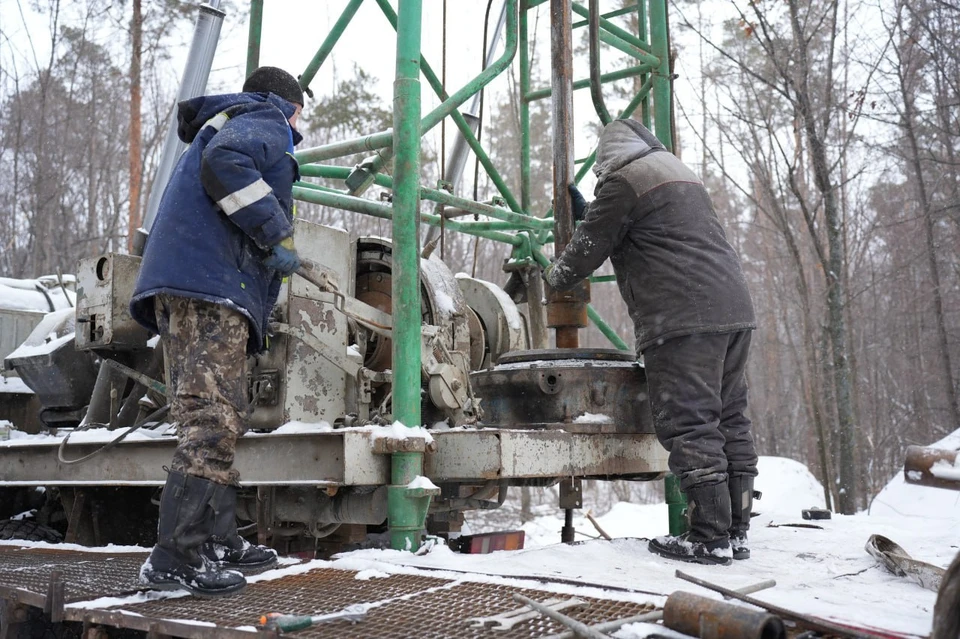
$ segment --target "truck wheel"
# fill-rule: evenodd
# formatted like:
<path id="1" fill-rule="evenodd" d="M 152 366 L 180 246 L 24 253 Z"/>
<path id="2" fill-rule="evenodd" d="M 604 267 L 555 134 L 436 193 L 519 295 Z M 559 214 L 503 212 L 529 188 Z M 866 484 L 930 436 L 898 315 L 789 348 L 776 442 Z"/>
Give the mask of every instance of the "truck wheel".
<path id="1" fill-rule="evenodd" d="M 51 543 L 61 543 L 64 539 L 58 531 L 38 523 L 30 519 L 16 520 L 9 519 L 0 521 L 0 540 L 18 540 L 39 541 Z"/>

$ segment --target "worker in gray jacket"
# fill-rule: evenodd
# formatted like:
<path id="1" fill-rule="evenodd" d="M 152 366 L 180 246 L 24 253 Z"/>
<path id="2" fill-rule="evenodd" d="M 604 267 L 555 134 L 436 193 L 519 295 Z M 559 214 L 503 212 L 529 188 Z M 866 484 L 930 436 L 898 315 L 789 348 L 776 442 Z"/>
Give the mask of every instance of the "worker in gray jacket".
<path id="1" fill-rule="evenodd" d="M 746 538 L 758 460 L 748 418 L 745 372 L 752 330 L 756 325 L 753 307 L 738 256 L 727 241 L 705 188 L 695 174 L 670 152 L 642 124 L 626 118 L 609 123 L 602 132 L 597 153 L 595 198 L 588 207 L 576 187 L 571 185 L 575 218 L 582 219 L 565 249 L 544 274 L 548 285 L 560 291 L 571 287 L 611 259 L 620 289 L 634 323 L 637 353 L 643 356 L 648 384 L 650 405 L 658 438 L 669 454 L 669 466 L 688 499 L 689 530 L 682 535 L 658 537 L 649 542 L 650 552 L 689 562 L 720 564 L 750 557 Z"/>

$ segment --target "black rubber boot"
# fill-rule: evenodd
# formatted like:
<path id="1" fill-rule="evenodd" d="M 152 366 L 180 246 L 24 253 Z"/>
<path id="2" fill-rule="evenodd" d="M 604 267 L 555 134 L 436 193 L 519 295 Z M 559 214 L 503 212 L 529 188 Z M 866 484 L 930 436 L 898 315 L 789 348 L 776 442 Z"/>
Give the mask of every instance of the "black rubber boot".
<path id="1" fill-rule="evenodd" d="M 732 563 L 732 554 L 728 533 L 731 523 L 730 496 L 726 481 L 717 484 L 694 486 L 685 491 L 688 501 L 689 530 L 678 536 L 663 536 L 655 538 L 648 543 L 648 550 L 661 556 L 690 563 L 728 565 Z"/>
<path id="2" fill-rule="evenodd" d="M 742 560 L 750 558 L 747 532 L 750 526 L 750 520 L 753 506 L 754 492 L 754 477 L 746 475 L 733 475 L 728 478 L 731 503 L 731 525 L 729 533 L 733 559 Z"/>
<path id="3" fill-rule="evenodd" d="M 224 568 L 243 570 L 260 570 L 277 564 L 277 551 L 265 546 L 252 544 L 237 533 L 236 518 L 237 490 L 232 486 L 225 486 L 220 499 L 215 505 L 216 513 L 213 535 L 201 546 L 200 552 L 207 559 Z"/>
<path id="4" fill-rule="evenodd" d="M 161 497 L 157 544 L 140 570 L 140 582 L 153 589 L 168 590 L 184 589 L 197 596 L 212 597 L 236 593 L 246 586 L 246 581 L 241 573 L 221 568 L 201 555 L 198 550 L 213 532 L 215 519 L 214 503 L 219 501 L 226 486 L 176 471 L 170 471 Z"/>

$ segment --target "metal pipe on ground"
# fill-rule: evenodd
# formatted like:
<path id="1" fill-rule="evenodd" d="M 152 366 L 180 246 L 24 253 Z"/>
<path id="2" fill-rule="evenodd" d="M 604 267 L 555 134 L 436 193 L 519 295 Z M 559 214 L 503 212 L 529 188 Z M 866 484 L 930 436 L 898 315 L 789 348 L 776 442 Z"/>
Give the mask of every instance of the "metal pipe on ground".
<path id="1" fill-rule="evenodd" d="M 649 612 L 631 617 L 593 625 L 589 629 L 604 633 L 611 633 L 616 631 L 623 626 L 634 623 L 655 622 L 663 619 L 664 613 L 663 609 Z M 768 580 L 733 591 L 740 595 L 750 594 L 774 587 L 777 583 L 773 580 Z M 578 635 L 570 630 L 545 637 L 542 639 L 572 639 Z"/>
<path id="2" fill-rule="evenodd" d="M 906 483 L 956 490 L 960 490 L 960 466 L 957 461 L 960 451 L 913 446 L 909 446 L 906 451 L 906 457 L 904 465 L 904 475 Z"/>
<path id="3" fill-rule="evenodd" d="M 669 596 L 663 610 L 663 625 L 672 630 L 704 639 L 780 639 L 786 636 L 783 622 L 772 614 L 678 590 Z"/>

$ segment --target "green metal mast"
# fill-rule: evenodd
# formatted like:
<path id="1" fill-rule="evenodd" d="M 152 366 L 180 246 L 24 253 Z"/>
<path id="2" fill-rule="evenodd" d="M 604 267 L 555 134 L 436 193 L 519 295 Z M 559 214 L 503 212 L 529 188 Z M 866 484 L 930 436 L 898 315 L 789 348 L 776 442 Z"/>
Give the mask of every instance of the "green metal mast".
<path id="1" fill-rule="evenodd" d="M 420 49 L 422 14 L 422 0 L 400 0 L 398 13 L 396 71 L 394 90 L 394 151 L 393 240 L 394 244 L 392 284 L 393 312 L 393 407 L 395 420 L 409 427 L 421 426 L 420 394 L 421 390 L 421 334 L 419 256 L 417 215 L 419 210 L 421 89 L 420 80 Z M 423 452 L 393 452 L 391 462 L 391 484 L 388 495 L 388 519 L 392 549 L 413 550 L 419 548 L 419 533 L 423 526 L 430 497 L 407 485 L 423 473 Z"/>
<path id="2" fill-rule="evenodd" d="M 294 187 L 294 198 L 393 221 L 393 343 L 392 402 L 394 419 L 408 427 L 421 426 L 421 316 L 418 232 L 420 224 L 441 225 L 448 231 L 465 233 L 499 242 L 511 248 L 511 261 L 536 267 L 549 263 L 541 249 L 557 235 L 551 211 L 531 211 L 530 102 L 551 98 L 557 86 L 531 87 L 534 42 L 529 29 L 528 13 L 550 0 L 506 0 L 506 37 L 502 55 L 459 89 L 448 90 L 421 53 L 423 0 L 398 0 L 396 11 L 390 0 L 373 0 L 397 34 L 392 130 L 370 132 L 362 136 L 296 152 L 303 180 Z M 665 0 L 641 0 L 633 5 L 598 15 L 597 1 L 587 0 L 589 7 L 574 1 L 562 9 L 568 14 L 560 21 L 564 29 L 590 29 L 590 77 L 576 79 L 566 70 L 564 91 L 590 90 L 599 119 L 630 117 L 639 109 L 639 118 L 652 129 L 668 148 L 674 147 L 671 123 L 672 90 L 668 54 L 669 48 Z M 515 64 L 520 68 L 520 193 L 515 195 L 459 109 L 468 100 Z M 478 160 L 498 195 L 494 202 L 477 202 L 421 185 L 421 137 L 449 116 Z M 388 490 L 388 521 L 393 549 L 417 549 L 431 496 L 437 491 L 427 483 L 410 485 L 423 471 L 423 452 L 405 452 L 391 455 L 391 485 Z M 301 85 L 307 89 L 363 4 L 363 0 L 350 0 L 300 77 Z M 607 113 L 602 92 L 604 84 L 635 78 L 635 95 L 621 111 Z M 251 0 L 251 19 L 247 57 L 247 73 L 259 64 L 263 0 Z M 631 57 L 632 66 L 601 74 L 600 42 Z M 423 199 L 475 213 L 474 220 L 442 219 L 440 215 L 419 211 Z M 608 326 L 593 307 L 586 304 L 587 317 L 615 347 L 626 350 L 629 346 Z M 421 72 L 441 104 L 425 115 L 421 112 Z M 353 169 L 324 162 L 373 151 L 373 160 Z M 363 197 L 364 190 L 373 185 L 393 191 L 390 205 Z M 595 163 L 595 150 L 582 161 L 573 179 L 578 183 Z M 614 20 L 635 11 L 637 34 L 617 24 Z M 310 183 L 310 177 L 342 182 L 343 189 Z M 606 282 L 609 278 L 593 278 L 594 283 Z M 583 19 L 570 26 L 574 15 Z"/>

